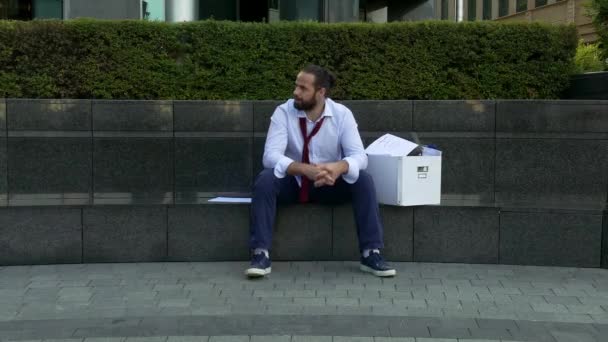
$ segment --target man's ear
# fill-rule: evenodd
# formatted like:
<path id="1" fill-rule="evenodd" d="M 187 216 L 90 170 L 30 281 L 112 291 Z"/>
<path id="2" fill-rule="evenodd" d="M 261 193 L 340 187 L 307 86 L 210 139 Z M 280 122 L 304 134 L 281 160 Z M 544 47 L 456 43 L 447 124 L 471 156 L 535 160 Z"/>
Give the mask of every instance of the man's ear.
<path id="1" fill-rule="evenodd" d="M 323 87 L 319 88 L 318 92 L 321 96 L 325 98 L 326 97 L 327 89 Z"/>

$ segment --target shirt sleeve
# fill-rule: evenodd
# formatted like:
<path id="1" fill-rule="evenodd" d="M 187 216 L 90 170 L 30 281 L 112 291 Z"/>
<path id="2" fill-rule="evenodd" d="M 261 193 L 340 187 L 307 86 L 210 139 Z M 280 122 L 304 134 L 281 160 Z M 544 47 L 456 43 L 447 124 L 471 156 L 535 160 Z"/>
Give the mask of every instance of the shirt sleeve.
<path id="1" fill-rule="evenodd" d="M 350 184 L 355 183 L 358 179 L 359 175 L 359 171 L 366 168 L 368 161 L 358 129 L 357 124 L 352 114 L 349 110 L 344 119 L 341 132 L 341 145 L 344 156 L 343 160 L 347 162 L 349 166 L 347 173 L 343 174 L 342 176 L 345 181 Z"/>
<path id="2" fill-rule="evenodd" d="M 274 175 L 278 178 L 284 178 L 286 175 L 288 167 L 294 161 L 286 156 L 285 153 L 288 141 L 288 134 L 286 118 L 286 114 L 279 106 L 277 108 L 272 116 L 266 140 L 263 158 L 263 164 L 265 168 L 274 168 Z"/>

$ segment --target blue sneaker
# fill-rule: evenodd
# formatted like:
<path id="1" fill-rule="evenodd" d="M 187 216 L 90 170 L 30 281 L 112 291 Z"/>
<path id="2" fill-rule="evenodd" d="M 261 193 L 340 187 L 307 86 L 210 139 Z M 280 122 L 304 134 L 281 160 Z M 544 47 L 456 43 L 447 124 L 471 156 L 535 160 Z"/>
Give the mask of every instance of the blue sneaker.
<path id="1" fill-rule="evenodd" d="M 396 275 L 396 270 L 388 265 L 380 254 L 372 251 L 367 258 L 362 256 L 361 259 L 360 270 L 371 273 L 377 276 L 382 277 L 391 277 Z"/>
<path id="2" fill-rule="evenodd" d="M 250 267 L 244 273 L 250 278 L 256 278 L 263 277 L 266 275 L 271 273 L 271 260 L 267 257 L 265 253 L 261 253 L 257 254 L 253 254 L 251 262 Z"/>

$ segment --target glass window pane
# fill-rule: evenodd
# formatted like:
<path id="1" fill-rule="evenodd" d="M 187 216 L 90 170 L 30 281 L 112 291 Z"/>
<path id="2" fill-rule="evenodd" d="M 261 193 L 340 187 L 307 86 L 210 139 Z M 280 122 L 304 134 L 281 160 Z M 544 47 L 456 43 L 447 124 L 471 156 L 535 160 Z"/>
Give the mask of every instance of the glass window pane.
<path id="1" fill-rule="evenodd" d="M 40 19 L 62 19 L 63 15 L 62 0 L 34 0 L 33 5 L 33 17 Z"/>
<path id="2" fill-rule="evenodd" d="M 528 10 L 527 9 L 527 0 L 517 0 L 516 3 L 516 12 L 520 12 Z"/>
<path id="3" fill-rule="evenodd" d="M 498 16 L 500 17 L 508 15 L 508 9 L 509 5 L 508 0 L 499 0 L 499 11 Z"/>
<path id="4" fill-rule="evenodd" d="M 280 16 L 282 20 L 309 20 L 320 21 L 322 20 L 321 13 L 321 0 L 282 0 L 280 3 Z"/>
<path id="5" fill-rule="evenodd" d="M 468 0 L 467 7 L 468 5 L 468 15 L 467 17 L 469 21 L 475 21 L 476 19 L 476 7 L 477 1 L 475 0 Z"/>
<path id="6" fill-rule="evenodd" d="M 547 0 L 535 0 L 535 7 L 538 7 L 543 6 L 547 4 Z"/>
<path id="7" fill-rule="evenodd" d="M 491 20 L 492 18 L 492 0 L 483 0 L 483 20 Z"/>
<path id="8" fill-rule="evenodd" d="M 213 18 L 217 20 L 236 20 L 237 8 L 237 2 L 232 0 L 229 1 L 225 0 L 201 0 L 199 3 L 199 16 L 201 20 L 206 19 Z"/>
<path id="9" fill-rule="evenodd" d="M 444 20 L 448 19 L 448 11 L 449 1 L 447 0 L 442 0 L 441 3 L 441 19 Z"/>
<path id="10" fill-rule="evenodd" d="M 23 20 L 31 20 L 33 16 L 32 9 L 32 0 L 0 0 L 0 19 Z"/>

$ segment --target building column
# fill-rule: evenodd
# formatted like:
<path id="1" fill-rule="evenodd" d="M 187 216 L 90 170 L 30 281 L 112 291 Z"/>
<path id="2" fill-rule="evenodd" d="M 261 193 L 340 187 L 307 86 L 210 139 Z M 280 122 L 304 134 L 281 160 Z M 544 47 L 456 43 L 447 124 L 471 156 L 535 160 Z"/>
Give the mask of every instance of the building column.
<path id="1" fill-rule="evenodd" d="M 479 21 L 483 20 L 483 0 L 476 0 L 476 19 Z"/>
<path id="2" fill-rule="evenodd" d="M 528 0 L 527 3 L 527 10 L 529 11 L 535 8 L 535 0 Z"/>
<path id="3" fill-rule="evenodd" d="M 448 20 L 456 21 L 456 0 L 449 0 L 448 3 Z"/>
<path id="4" fill-rule="evenodd" d="M 517 0 L 508 0 L 508 14 L 506 15 L 511 15 L 516 13 L 516 4 Z"/>
<path id="5" fill-rule="evenodd" d="M 566 19 L 567 23 L 573 23 L 575 22 L 576 14 L 576 5 L 575 0 L 567 0 L 567 17 Z"/>
<path id="6" fill-rule="evenodd" d="M 165 0 L 165 16 L 167 22 L 175 22 L 194 21 L 198 20 L 199 14 L 199 0 Z"/>
<path id="7" fill-rule="evenodd" d="M 492 0 L 492 20 L 498 18 L 499 10 L 499 1 L 497 0 Z"/>

